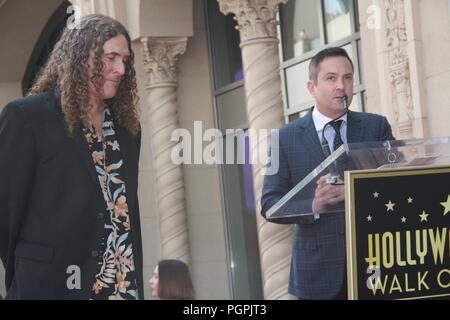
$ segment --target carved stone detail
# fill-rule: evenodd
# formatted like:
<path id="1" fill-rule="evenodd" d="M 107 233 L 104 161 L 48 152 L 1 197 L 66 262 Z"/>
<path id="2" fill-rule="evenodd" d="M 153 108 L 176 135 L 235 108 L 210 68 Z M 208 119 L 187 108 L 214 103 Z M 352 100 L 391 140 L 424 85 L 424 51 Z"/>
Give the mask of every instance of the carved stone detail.
<path id="1" fill-rule="evenodd" d="M 241 43 L 251 40 L 270 37 L 273 38 L 277 38 L 277 28 L 276 14 L 278 10 L 278 4 L 287 2 L 289 0 L 218 0 L 221 12 L 226 15 L 230 13 L 234 13 L 234 18 L 237 22 L 236 29 L 240 31 Z"/>
<path id="2" fill-rule="evenodd" d="M 409 61 L 407 50 L 407 42 L 408 38 L 406 28 L 404 0 L 384 0 L 386 23 L 386 32 L 388 55 L 390 84 L 392 96 L 392 105 L 398 134 L 400 138 L 409 138 L 413 136 L 413 128 L 412 124 L 414 117 L 414 107 L 412 98 Z"/>
<path id="3" fill-rule="evenodd" d="M 176 63 L 178 56 L 183 54 L 185 52 L 187 44 L 187 38 L 184 37 L 180 38 L 153 38 L 143 37 L 141 41 L 143 45 L 143 54 L 144 64 L 146 71 L 149 75 L 149 84 L 166 83 L 177 83 L 176 70 Z"/>

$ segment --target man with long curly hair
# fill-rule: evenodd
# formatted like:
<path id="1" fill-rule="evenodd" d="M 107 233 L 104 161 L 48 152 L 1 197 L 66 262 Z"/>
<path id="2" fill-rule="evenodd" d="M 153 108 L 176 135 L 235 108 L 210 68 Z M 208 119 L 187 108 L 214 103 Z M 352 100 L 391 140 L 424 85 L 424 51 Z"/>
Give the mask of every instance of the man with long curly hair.
<path id="1" fill-rule="evenodd" d="M 80 19 L 75 28 L 66 28 L 51 54 L 45 68 L 36 81 L 27 97 L 9 103 L 0 113 L 0 255 L 6 270 L 7 299 L 143 299 L 142 276 L 142 247 L 137 190 L 140 132 L 133 50 L 128 32 L 117 20 L 101 15 L 90 15 Z"/>

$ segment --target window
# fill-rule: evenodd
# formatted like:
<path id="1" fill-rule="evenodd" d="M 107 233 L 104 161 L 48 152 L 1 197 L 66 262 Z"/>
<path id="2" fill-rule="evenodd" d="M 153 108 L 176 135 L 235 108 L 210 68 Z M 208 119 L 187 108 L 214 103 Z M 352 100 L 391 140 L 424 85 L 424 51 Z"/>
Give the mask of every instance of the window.
<path id="1" fill-rule="evenodd" d="M 255 200 L 253 190 L 252 168 L 250 162 L 250 149 L 248 135 L 244 133 L 248 125 L 240 44 L 239 33 L 235 28 L 236 23 L 233 19 L 233 15 L 225 16 L 220 12 L 217 1 L 205 0 L 206 7 L 209 44 L 215 88 L 214 93 L 214 102 L 215 126 L 220 129 L 223 134 L 223 145 L 232 144 L 235 158 L 233 164 L 221 164 L 220 173 L 221 187 L 225 220 L 228 267 L 230 278 L 230 284 L 231 298 L 243 300 L 252 299 L 263 299 L 263 293 L 256 218 Z M 241 129 L 242 134 L 235 136 L 226 133 L 226 129 Z M 223 151 L 224 160 L 227 156 L 226 147 Z"/>
<path id="2" fill-rule="evenodd" d="M 214 63 L 214 77 L 215 89 L 218 89 L 237 81 L 243 80 L 243 73 L 241 51 L 239 46 L 240 40 L 239 33 L 235 28 L 236 23 L 233 19 L 232 13 L 227 16 L 223 15 L 219 10 L 219 6 L 217 1 L 207 1 L 208 25 L 211 36 L 210 39 L 210 44 L 212 56 Z"/>
<path id="3" fill-rule="evenodd" d="M 342 0 L 338 1 L 334 0 L 324 0 L 324 13 L 325 33 L 327 42 L 334 42 L 344 38 L 352 34 L 351 25 L 351 15 L 349 5 L 350 0 Z"/>
<path id="4" fill-rule="evenodd" d="M 66 9 L 72 4 L 66 0 L 64 0 L 49 19 L 34 47 L 22 80 L 22 89 L 23 95 L 26 95 L 29 90 L 40 73 L 44 68 L 56 42 L 58 41 L 66 24 L 67 19 L 70 15 Z"/>
<path id="5" fill-rule="evenodd" d="M 280 7 L 281 22 L 284 58 L 283 59 L 288 60 L 294 57 L 300 56 L 310 51 L 321 47 L 323 43 L 321 35 L 320 20 L 320 16 L 317 11 L 317 0 L 295 1 L 289 1 L 284 5 Z"/>

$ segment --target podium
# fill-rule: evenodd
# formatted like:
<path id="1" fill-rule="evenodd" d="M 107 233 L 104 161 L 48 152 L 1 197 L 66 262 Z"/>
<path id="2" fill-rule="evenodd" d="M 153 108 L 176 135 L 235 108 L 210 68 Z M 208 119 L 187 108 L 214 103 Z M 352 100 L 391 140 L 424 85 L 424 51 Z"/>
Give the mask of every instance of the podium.
<path id="1" fill-rule="evenodd" d="M 348 293 L 348 299 L 419 299 L 430 298 L 445 299 L 450 297 L 450 137 L 426 139 L 403 140 L 349 144 L 342 145 L 302 180 L 281 199 L 267 211 L 266 218 L 274 222 L 289 221 L 295 223 L 301 219 L 309 220 L 313 223 L 320 223 L 321 215 L 329 215 L 345 211 L 346 248 Z M 343 185 L 345 192 L 345 202 L 328 207 L 326 211 L 319 214 L 312 212 L 312 203 L 317 182 L 322 176 L 326 176 L 328 184 Z"/>

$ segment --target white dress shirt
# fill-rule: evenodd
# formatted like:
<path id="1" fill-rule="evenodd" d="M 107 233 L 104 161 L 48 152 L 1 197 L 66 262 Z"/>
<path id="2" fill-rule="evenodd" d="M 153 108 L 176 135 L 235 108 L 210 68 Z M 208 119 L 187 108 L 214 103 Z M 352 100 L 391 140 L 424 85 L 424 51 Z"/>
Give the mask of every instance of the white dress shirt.
<path id="1" fill-rule="evenodd" d="M 322 133 L 324 125 L 333 119 L 326 116 L 321 113 L 320 112 L 317 107 L 314 107 L 312 114 L 313 121 L 319 138 L 320 143 L 322 143 Z M 334 128 L 329 124 L 325 130 L 325 137 L 329 143 L 331 154 L 334 150 L 334 143 L 335 132 Z M 340 132 L 343 143 L 347 143 L 347 113 L 337 120 L 343 120 L 340 127 Z"/>

